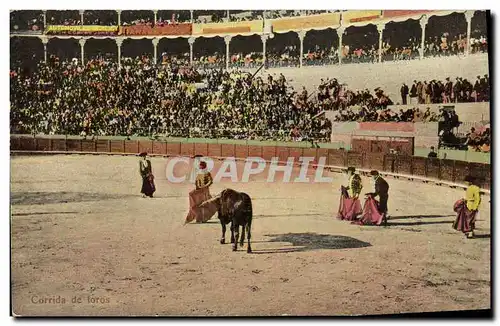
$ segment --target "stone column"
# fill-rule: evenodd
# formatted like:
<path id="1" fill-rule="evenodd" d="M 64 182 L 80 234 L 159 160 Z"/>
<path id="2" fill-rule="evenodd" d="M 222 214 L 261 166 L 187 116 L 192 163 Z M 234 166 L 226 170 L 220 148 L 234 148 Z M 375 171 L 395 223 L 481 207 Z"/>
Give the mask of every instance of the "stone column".
<path id="1" fill-rule="evenodd" d="M 82 10 L 79 10 L 80 17 L 81 21 L 81 25 L 84 25 L 84 12 L 86 11 Z"/>
<path id="2" fill-rule="evenodd" d="M 263 62 L 265 68 L 266 60 L 266 45 L 268 37 L 268 35 L 267 34 L 263 34 L 262 36 L 261 34 L 261 38 L 263 47 Z"/>
<path id="3" fill-rule="evenodd" d="M 341 26 L 337 29 L 338 39 L 339 39 L 338 50 L 338 55 L 339 65 L 341 65 L 342 61 L 342 43 L 343 35 L 345 31 L 345 27 Z"/>
<path id="4" fill-rule="evenodd" d="M 425 34 L 426 26 L 428 22 L 428 18 L 425 14 L 420 20 L 420 25 L 422 30 L 420 54 L 420 59 L 423 59 L 424 57 L 425 43 Z"/>
<path id="5" fill-rule="evenodd" d="M 190 10 L 190 20 L 193 25 L 194 22 L 194 17 L 193 10 Z"/>
<path id="6" fill-rule="evenodd" d="M 467 56 L 468 54 L 469 56 L 471 48 L 470 44 L 471 30 L 471 20 L 475 13 L 474 11 L 466 11 L 465 14 L 464 12 L 467 23 L 467 43 L 465 52 Z"/>
<path id="7" fill-rule="evenodd" d="M 302 30 L 298 32 L 298 35 L 300 43 L 300 47 L 299 62 L 299 67 L 302 67 L 303 65 L 303 53 L 304 51 L 303 46 L 303 42 L 307 32 L 308 31 Z"/>
<path id="8" fill-rule="evenodd" d="M 385 24 L 379 24 L 381 25 L 377 25 L 377 29 L 379 34 L 379 39 L 378 56 L 378 61 L 380 64 L 381 60 L 382 50 L 383 36 L 383 32 L 385 28 Z"/>
<path id="9" fill-rule="evenodd" d="M 190 37 L 189 39 L 188 37 L 188 41 L 190 50 L 190 65 L 193 65 L 193 47 L 196 39 L 194 37 Z"/>
<path id="10" fill-rule="evenodd" d="M 154 24 L 156 24 L 157 20 L 157 16 L 158 10 L 153 10 L 154 16 Z"/>
<path id="11" fill-rule="evenodd" d="M 118 25 L 119 26 L 121 26 L 121 10 L 117 10 L 116 13 L 117 11 Z"/>
<path id="12" fill-rule="evenodd" d="M 154 59 L 154 63 L 156 66 L 157 62 L 157 47 L 159 43 L 159 39 L 157 38 L 153 38 L 152 41 L 153 47 L 154 53 L 153 51 Z"/>
<path id="13" fill-rule="evenodd" d="M 42 37 L 41 40 L 43 45 L 44 51 L 44 62 L 47 63 L 47 46 L 49 39 L 46 37 Z"/>
<path id="14" fill-rule="evenodd" d="M 115 41 L 117 45 L 118 64 L 119 67 L 121 67 L 121 48 L 123 41 L 123 39 L 115 39 Z"/>
<path id="15" fill-rule="evenodd" d="M 43 22 L 44 28 L 45 30 L 47 26 L 46 25 L 47 18 L 46 14 L 46 10 L 41 11 L 43 12 Z"/>
<path id="16" fill-rule="evenodd" d="M 81 50 L 81 65 L 83 66 L 85 62 L 84 59 L 85 57 L 84 55 L 85 51 L 84 53 L 84 48 L 86 41 L 86 39 L 82 38 L 79 41 L 79 42 Z"/>
<path id="17" fill-rule="evenodd" d="M 230 69 L 229 68 L 229 64 L 230 60 L 229 55 L 229 48 L 230 42 L 232 38 L 232 37 L 228 35 L 229 36 L 225 36 L 224 38 L 226 46 L 226 70 Z"/>

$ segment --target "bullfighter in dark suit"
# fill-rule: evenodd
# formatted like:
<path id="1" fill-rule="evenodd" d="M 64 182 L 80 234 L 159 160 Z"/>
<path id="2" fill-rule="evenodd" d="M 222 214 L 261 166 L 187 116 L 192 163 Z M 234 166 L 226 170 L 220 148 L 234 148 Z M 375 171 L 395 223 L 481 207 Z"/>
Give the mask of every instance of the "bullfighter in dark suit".
<path id="1" fill-rule="evenodd" d="M 387 222 L 387 207 L 389 186 L 387 182 L 381 177 L 378 171 L 372 170 L 370 173 L 373 179 L 374 187 L 374 191 L 366 194 L 367 198 L 365 202 L 362 215 L 360 220 L 353 222 L 354 223 L 364 225 L 368 225 L 372 224 L 376 225 L 380 225 Z M 378 202 L 374 197 L 379 197 Z"/>
<path id="2" fill-rule="evenodd" d="M 142 185 L 141 192 L 145 198 L 147 196 L 152 198 L 155 191 L 154 177 L 152 173 L 152 168 L 151 161 L 147 157 L 147 152 L 143 152 L 139 154 L 143 159 L 139 162 L 140 168 L 140 174 L 142 178 Z"/>

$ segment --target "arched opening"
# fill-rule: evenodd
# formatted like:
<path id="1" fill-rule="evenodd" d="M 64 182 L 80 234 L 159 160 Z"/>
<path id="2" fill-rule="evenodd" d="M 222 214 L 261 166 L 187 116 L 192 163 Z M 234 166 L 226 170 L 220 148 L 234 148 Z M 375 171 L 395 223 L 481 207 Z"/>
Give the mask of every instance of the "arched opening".
<path id="1" fill-rule="evenodd" d="M 219 68 L 225 68 L 225 55 L 226 47 L 224 39 L 221 37 L 214 37 L 210 38 L 202 37 L 198 37 L 193 46 L 193 64 L 198 68 L 204 69 Z"/>
<path id="2" fill-rule="evenodd" d="M 276 67 L 299 66 L 300 45 L 300 41 L 297 32 L 289 32 L 283 34 L 273 33 L 274 37 L 270 38 L 267 42 L 266 55 L 266 62 L 269 67 Z"/>
<path id="3" fill-rule="evenodd" d="M 153 54 L 154 48 L 151 39 L 141 38 L 143 39 L 124 39 L 121 50 L 121 55 L 122 59 L 126 58 L 137 59 L 141 59 L 145 60 L 147 58 L 153 61 Z"/>
<path id="4" fill-rule="evenodd" d="M 484 53 L 488 51 L 488 46 L 487 23 L 487 15 L 486 11 L 476 11 L 474 15 L 471 20 L 471 32 L 470 36 L 471 38 L 470 42 L 471 46 L 471 53 L 477 53 L 481 52 Z"/>
<path id="5" fill-rule="evenodd" d="M 403 22 L 390 22 L 386 24 L 383 32 L 382 61 L 388 61 L 407 60 L 419 58 L 419 51 L 421 44 L 421 38 L 422 34 L 419 21 L 411 19 Z"/>
<path id="6" fill-rule="evenodd" d="M 329 28 L 324 30 L 312 30 L 308 31 L 303 41 L 304 53 L 303 65 L 321 65 L 338 64 L 338 38 L 336 30 Z"/>
<path id="7" fill-rule="evenodd" d="M 182 66 L 186 66 L 190 64 L 190 60 L 189 47 L 188 39 L 184 38 L 178 38 L 172 39 L 162 38 L 159 42 L 157 49 L 158 63 L 163 64 L 171 63 Z"/>
<path id="8" fill-rule="evenodd" d="M 68 25 L 72 26 L 77 25 L 81 25 L 81 18 L 79 10 L 48 10 L 46 13 L 47 25 Z"/>
<path id="9" fill-rule="evenodd" d="M 69 39 L 65 39 L 51 38 L 47 44 L 47 54 L 49 58 L 53 58 L 53 57 L 57 58 L 62 62 L 66 62 L 75 59 L 79 62 L 81 61 L 81 48 L 79 44 L 78 40 L 70 38 Z"/>
<path id="10" fill-rule="evenodd" d="M 232 38 L 230 44 L 229 51 L 230 49 L 230 67 L 235 68 L 253 68 L 261 65 L 263 57 L 262 49 L 263 51 L 262 41 L 260 35 L 244 36 L 239 35 Z"/>
<path id="11" fill-rule="evenodd" d="M 159 10 L 157 14 L 157 23 L 164 23 L 169 24 L 173 22 L 184 23 L 189 23 L 190 21 L 190 11 L 188 10 Z"/>
<path id="12" fill-rule="evenodd" d="M 231 22 L 242 21 L 249 21 L 262 20 L 263 18 L 263 10 L 231 10 L 229 11 L 230 15 L 230 20 Z"/>
<path id="13" fill-rule="evenodd" d="M 453 13 L 446 16 L 434 16 L 430 17 L 426 26 L 425 41 L 425 56 L 439 56 L 456 55 L 460 53 L 464 53 L 467 42 L 467 23 L 464 13 Z"/>
<path id="14" fill-rule="evenodd" d="M 44 29 L 43 20 L 43 12 L 40 10 L 16 10 L 10 13 L 10 32 L 13 33 L 29 31 L 41 33 Z"/>
<path id="15" fill-rule="evenodd" d="M 84 13 L 84 25 L 89 25 L 110 26 L 116 26 L 118 23 L 118 13 L 114 10 L 86 10 Z"/>
<path id="16" fill-rule="evenodd" d="M 105 39 L 92 39 L 87 40 L 85 45 L 84 52 L 85 61 L 93 59 L 104 59 L 112 61 L 117 62 L 117 45 L 114 39 L 107 38 Z"/>
<path id="17" fill-rule="evenodd" d="M 154 12 L 151 10 L 123 10 L 121 13 L 121 26 L 140 25 L 152 25 L 154 21 Z"/>
<path id="18" fill-rule="evenodd" d="M 195 24 L 196 23 L 216 23 L 223 22 L 227 21 L 227 11 L 225 10 L 194 10 L 193 15 Z"/>
<path id="19" fill-rule="evenodd" d="M 342 63 L 357 63 L 376 62 L 378 57 L 378 46 L 379 34 L 376 26 L 371 24 L 370 25 L 358 27 L 352 26 L 346 29 L 343 36 L 342 59 Z"/>
<path id="20" fill-rule="evenodd" d="M 27 69 L 33 71 L 39 63 L 44 61 L 44 50 L 43 45 L 40 39 L 36 37 L 10 37 L 10 63 L 11 69 L 18 69 L 16 68 Z"/>

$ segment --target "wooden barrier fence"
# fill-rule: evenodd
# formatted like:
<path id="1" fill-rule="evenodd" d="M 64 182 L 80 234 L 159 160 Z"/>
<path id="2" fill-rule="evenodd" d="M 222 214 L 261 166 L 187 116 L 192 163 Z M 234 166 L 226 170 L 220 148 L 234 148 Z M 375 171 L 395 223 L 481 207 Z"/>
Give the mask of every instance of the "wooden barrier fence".
<path id="1" fill-rule="evenodd" d="M 319 157 L 325 157 L 325 165 L 341 167 L 352 166 L 362 169 L 375 169 L 389 173 L 434 179 L 457 183 L 463 183 L 465 176 L 469 174 L 479 178 L 481 188 L 490 190 L 491 176 L 491 166 L 487 164 L 441 159 L 431 159 L 423 157 L 377 153 L 348 151 L 337 149 L 289 147 L 283 146 L 267 146 L 224 144 L 190 143 L 172 142 L 145 140 L 97 140 L 63 139 L 40 138 L 11 136 L 11 151 L 40 151 L 110 153 L 137 154 L 144 151 L 154 155 L 173 156 L 187 156 L 202 155 L 210 157 L 234 157 L 242 159 L 249 157 L 261 157 L 268 161 L 277 156 L 280 162 L 285 162 L 289 157 L 293 157 L 297 163 L 297 157 L 315 157 L 315 162 L 319 162 Z"/>

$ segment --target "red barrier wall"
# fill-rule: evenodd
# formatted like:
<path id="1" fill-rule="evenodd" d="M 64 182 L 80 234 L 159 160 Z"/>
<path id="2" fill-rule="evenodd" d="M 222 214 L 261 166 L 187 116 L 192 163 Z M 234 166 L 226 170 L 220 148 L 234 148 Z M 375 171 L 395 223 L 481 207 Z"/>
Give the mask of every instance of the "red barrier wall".
<path id="1" fill-rule="evenodd" d="M 317 163 L 320 157 L 327 157 L 326 164 L 336 166 L 351 166 L 368 169 L 376 169 L 381 171 L 420 176 L 462 183 L 466 175 L 470 174 L 480 179 L 480 185 L 489 190 L 491 181 L 491 166 L 487 164 L 448 160 L 432 159 L 421 157 L 368 152 L 360 152 L 331 149 L 299 148 L 292 147 L 220 144 L 164 142 L 156 141 L 98 140 L 59 139 L 20 137 L 10 136 L 11 150 L 38 151 L 66 151 L 137 154 L 143 151 L 156 154 L 176 156 L 180 155 L 192 157 L 196 154 L 205 156 L 218 157 L 230 157 L 245 158 L 249 156 L 261 157 L 268 161 L 277 156 L 280 161 L 285 161 L 291 156 L 297 164 L 299 157 L 314 157 Z"/>
<path id="2" fill-rule="evenodd" d="M 231 144 L 221 144 L 221 156 L 224 157 L 235 157 L 235 145 Z"/>
<path id="3" fill-rule="evenodd" d="M 262 157 L 262 151 L 263 147 L 261 146 L 249 145 L 248 148 L 248 156 L 251 157 Z"/>
<path id="4" fill-rule="evenodd" d="M 148 153 L 152 153 L 153 151 L 153 141 L 139 141 L 139 153 L 145 152 Z"/>
<path id="5" fill-rule="evenodd" d="M 263 146 L 262 149 L 262 158 L 265 160 L 271 160 L 272 158 L 277 156 L 276 153 L 276 146 Z"/>
<path id="6" fill-rule="evenodd" d="M 235 151 L 235 157 L 238 158 L 247 158 L 248 156 L 248 146 L 244 145 L 235 145 L 234 149 Z"/>
<path id="7" fill-rule="evenodd" d="M 81 140 L 69 139 L 67 141 L 67 151 L 82 151 L 82 145 Z"/>
<path id="8" fill-rule="evenodd" d="M 208 156 L 219 157 L 222 155 L 221 144 L 209 144 L 208 147 Z"/>
<path id="9" fill-rule="evenodd" d="M 181 155 L 181 143 L 175 143 L 167 142 L 167 155 Z"/>

